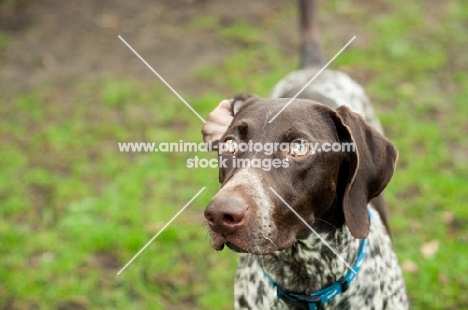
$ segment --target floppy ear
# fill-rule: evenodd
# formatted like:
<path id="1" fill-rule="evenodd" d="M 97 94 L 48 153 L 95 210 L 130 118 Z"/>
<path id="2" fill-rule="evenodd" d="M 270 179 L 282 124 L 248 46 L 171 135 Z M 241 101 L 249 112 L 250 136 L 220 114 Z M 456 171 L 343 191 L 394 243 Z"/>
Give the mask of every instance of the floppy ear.
<path id="1" fill-rule="evenodd" d="M 231 106 L 231 112 L 232 116 L 235 116 L 241 109 L 245 104 L 247 102 L 251 100 L 248 100 L 256 97 L 250 94 L 237 94 L 233 99 Z"/>
<path id="2" fill-rule="evenodd" d="M 362 117 L 345 106 L 340 106 L 332 117 L 335 123 L 339 137 L 341 142 L 353 142 L 356 150 L 348 152 L 345 156 L 348 163 L 349 171 L 348 175 L 345 175 L 345 180 L 340 180 L 344 189 L 342 196 L 342 205 L 346 224 L 354 237 L 361 239 L 366 238 L 370 229 L 370 224 L 368 216 L 367 207 L 368 202 L 373 198 L 379 195 L 389 182 L 393 175 L 398 153 L 393 143 L 364 121 Z"/>

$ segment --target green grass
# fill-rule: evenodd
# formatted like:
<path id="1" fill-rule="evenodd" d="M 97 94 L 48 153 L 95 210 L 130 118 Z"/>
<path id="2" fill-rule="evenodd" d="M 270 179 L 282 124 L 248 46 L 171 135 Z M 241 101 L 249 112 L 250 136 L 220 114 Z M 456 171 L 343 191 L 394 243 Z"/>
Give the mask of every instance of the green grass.
<path id="1" fill-rule="evenodd" d="M 116 142 L 135 141 L 168 142 L 201 141 L 201 122 L 167 89 L 156 81 L 150 83 L 126 77 L 111 77 L 90 82 L 78 82 L 71 91 L 71 99 L 65 100 L 53 85 L 27 92 L 11 91 L 0 98 L 0 202 L 0 308 L 31 309 L 176 309 L 231 309 L 236 254 L 226 251 L 219 253 L 211 250 L 201 212 L 218 188 L 216 169 L 186 169 L 185 162 L 189 157 L 213 155 L 180 153 L 119 153 Z M 399 149 L 400 156 L 397 173 L 386 192 L 392 215 L 395 249 L 401 262 L 412 261 L 419 267 L 416 272 L 404 272 L 413 309 L 462 309 L 468 302 L 468 281 L 464 275 L 468 272 L 468 161 L 467 116 L 468 79 L 466 45 L 468 6 L 461 0 L 449 0 L 432 19 L 423 0 L 403 5 L 398 1 L 378 1 L 386 10 L 374 15 L 351 6 L 343 7 L 342 1 L 331 1 L 321 7 L 323 17 L 336 11 L 362 26 L 358 38 L 366 38 L 370 43 L 365 46 L 352 44 L 331 66 L 345 70 L 365 84 L 388 135 Z M 218 66 L 199 68 L 193 78 L 210 90 L 202 96 L 190 98 L 190 102 L 203 117 L 223 98 L 237 92 L 248 91 L 264 96 L 281 77 L 296 67 L 297 55 L 289 55 L 266 38 L 281 25 L 296 21 L 289 11 L 277 16 L 279 21 L 262 28 L 241 20 L 233 25 L 220 27 L 216 17 L 192 18 L 179 31 L 207 31 L 236 46 L 236 51 Z M 208 187 L 177 220 L 145 250 L 119 277 L 115 274 L 203 185 Z M 422 244 L 434 240 L 439 241 L 439 249 L 433 258 L 425 258 L 420 251 Z M 332 55 L 346 42 L 335 42 L 328 37 L 326 44 L 327 55 Z M 444 219 L 448 212 L 453 213 L 454 220 Z M 323 36 L 327 38 L 327 27 L 322 27 Z"/>

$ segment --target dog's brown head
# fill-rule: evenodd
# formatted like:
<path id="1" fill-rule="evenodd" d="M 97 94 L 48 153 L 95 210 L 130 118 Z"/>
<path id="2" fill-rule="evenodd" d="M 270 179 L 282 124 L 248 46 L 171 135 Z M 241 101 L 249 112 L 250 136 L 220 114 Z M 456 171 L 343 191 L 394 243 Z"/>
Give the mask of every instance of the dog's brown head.
<path id="1" fill-rule="evenodd" d="M 397 151 L 392 143 L 370 126 L 358 115 L 345 107 L 340 107 L 336 111 L 314 101 L 297 99 L 281 113 L 272 123 L 267 123 L 288 101 L 288 99 L 265 99 L 244 97 L 235 99 L 231 108 L 235 118 L 220 141 L 221 152 L 219 173 L 222 187 L 209 204 L 205 211 L 213 247 L 220 251 L 226 245 L 235 251 L 265 254 L 290 247 L 297 239 L 307 238 L 311 232 L 271 189 L 272 189 L 317 231 L 326 231 L 346 224 L 354 237 L 365 238 L 369 232 L 370 225 L 367 213 L 367 203 L 384 189 L 394 173 Z"/>

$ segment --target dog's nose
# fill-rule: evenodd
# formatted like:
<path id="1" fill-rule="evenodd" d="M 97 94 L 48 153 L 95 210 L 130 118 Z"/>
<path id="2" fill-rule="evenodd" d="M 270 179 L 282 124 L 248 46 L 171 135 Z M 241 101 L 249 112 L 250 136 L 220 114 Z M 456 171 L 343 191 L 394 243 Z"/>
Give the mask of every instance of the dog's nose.
<path id="1" fill-rule="evenodd" d="M 233 233 L 243 225 L 246 217 L 247 205 L 242 198 L 234 196 L 220 196 L 214 198 L 207 207 L 204 212 L 205 217 L 208 221 L 209 226 L 217 233 Z"/>

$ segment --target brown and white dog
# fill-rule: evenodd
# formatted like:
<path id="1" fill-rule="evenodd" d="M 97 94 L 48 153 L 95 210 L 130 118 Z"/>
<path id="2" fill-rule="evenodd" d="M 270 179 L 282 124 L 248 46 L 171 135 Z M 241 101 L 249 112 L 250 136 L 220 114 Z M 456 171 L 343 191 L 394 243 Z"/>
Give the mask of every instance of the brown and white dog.
<path id="1" fill-rule="evenodd" d="M 284 106 L 299 90 L 321 69 L 321 55 L 314 18 L 314 3 L 310 0 L 300 0 L 302 37 L 302 69 L 292 73 L 280 81 L 273 90 L 270 98 L 239 96 L 229 101 L 233 120 L 218 141 L 222 148 L 219 178 L 222 186 L 205 210 L 213 248 L 221 251 L 225 245 L 241 254 L 235 282 L 235 309 L 405 309 L 409 307 L 404 281 L 391 243 L 384 203 L 380 195 L 393 176 L 397 155 L 397 149 L 383 134 L 378 120 L 363 89 L 347 75 L 338 71 L 324 70 L 309 87 L 270 123 L 269 122 Z M 289 147 L 266 152 L 239 146 L 250 144 L 286 145 Z M 354 149 L 331 151 L 310 146 L 339 145 L 354 145 Z M 258 163 L 277 163 L 267 169 L 249 164 L 254 160 Z M 205 136 L 210 135 L 209 124 L 204 129 Z M 239 167 L 238 160 L 243 160 L 244 165 Z"/>

